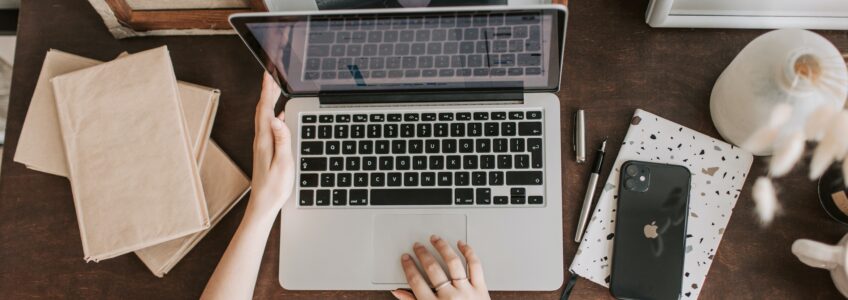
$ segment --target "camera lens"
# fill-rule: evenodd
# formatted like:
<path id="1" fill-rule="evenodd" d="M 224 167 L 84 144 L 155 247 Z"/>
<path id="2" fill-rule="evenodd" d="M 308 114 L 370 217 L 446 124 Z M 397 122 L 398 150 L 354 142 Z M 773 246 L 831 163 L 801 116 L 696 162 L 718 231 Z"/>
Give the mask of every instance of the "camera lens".
<path id="1" fill-rule="evenodd" d="M 625 171 L 627 175 L 632 176 L 636 176 L 639 170 L 639 169 L 637 166 L 633 165 L 628 165 Z"/>
<path id="2" fill-rule="evenodd" d="M 635 189 L 637 186 L 637 182 L 636 180 L 631 178 L 632 179 L 627 179 L 625 182 L 625 188 L 629 190 L 635 190 Z"/>

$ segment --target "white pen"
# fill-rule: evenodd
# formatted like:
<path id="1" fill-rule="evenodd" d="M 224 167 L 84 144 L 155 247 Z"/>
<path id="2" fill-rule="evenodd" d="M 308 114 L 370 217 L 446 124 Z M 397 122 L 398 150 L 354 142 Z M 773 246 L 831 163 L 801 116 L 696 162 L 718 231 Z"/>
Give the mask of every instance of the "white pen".
<path id="1" fill-rule="evenodd" d="M 605 153 L 605 148 L 607 141 L 606 137 L 602 142 L 600 148 L 596 151 L 596 155 L 585 194 L 581 211 L 579 218 L 574 240 L 576 243 L 580 243 L 584 232 L 584 228 L 588 220 L 592 205 L 595 191 L 601 170 Z"/>

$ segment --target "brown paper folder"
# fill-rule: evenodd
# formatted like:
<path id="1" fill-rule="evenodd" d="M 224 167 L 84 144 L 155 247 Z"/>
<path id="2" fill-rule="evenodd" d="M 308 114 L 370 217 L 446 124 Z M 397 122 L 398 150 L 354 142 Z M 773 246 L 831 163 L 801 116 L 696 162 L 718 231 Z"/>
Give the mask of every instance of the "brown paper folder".
<path id="1" fill-rule="evenodd" d="M 52 86 L 49 82 L 53 77 L 94 66 L 103 63 L 99 61 L 56 50 L 49 50 L 44 60 L 23 126 L 14 157 L 14 161 L 21 163 L 31 169 L 68 178 L 67 165 Z M 183 82 L 178 82 L 180 97 L 184 108 L 186 121 L 197 161 L 201 162 L 217 108 L 220 94 L 219 90 Z"/>
<path id="2" fill-rule="evenodd" d="M 194 156 L 169 54 L 166 47 L 161 47 L 56 77 L 52 81 L 78 221 L 86 260 L 98 261 L 147 247 L 200 231 L 209 227 L 209 218 L 196 161 Z"/>
<path id="3" fill-rule="evenodd" d="M 209 213 L 213 226 L 219 222 L 222 217 L 250 190 L 250 182 L 248 178 L 238 167 L 214 142 L 210 141 L 207 152 L 200 168 L 202 182 Z M 172 269 L 212 228 L 183 237 L 136 251 L 134 252 L 157 277 L 162 277 Z"/>

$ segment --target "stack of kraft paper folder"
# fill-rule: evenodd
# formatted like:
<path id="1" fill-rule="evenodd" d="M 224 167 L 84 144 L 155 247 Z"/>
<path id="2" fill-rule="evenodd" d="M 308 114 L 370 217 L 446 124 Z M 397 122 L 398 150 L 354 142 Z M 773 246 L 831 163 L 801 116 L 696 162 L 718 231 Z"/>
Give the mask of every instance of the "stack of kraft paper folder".
<path id="1" fill-rule="evenodd" d="M 237 202 L 249 189 L 249 179 L 209 137 L 220 94 L 217 90 L 176 80 L 167 47 L 162 47 L 134 54 L 124 55 L 106 63 L 54 50 L 47 53 L 22 130 L 14 159 L 31 169 L 69 178 L 70 181 L 85 261 L 98 261 L 134 252 L 156 276 L 161 277 L 172 269 Z"/>

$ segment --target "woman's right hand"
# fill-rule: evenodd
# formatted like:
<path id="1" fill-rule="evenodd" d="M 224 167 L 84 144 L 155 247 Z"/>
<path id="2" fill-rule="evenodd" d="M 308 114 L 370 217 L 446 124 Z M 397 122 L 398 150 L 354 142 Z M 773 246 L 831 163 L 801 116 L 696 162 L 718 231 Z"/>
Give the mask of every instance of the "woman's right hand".
<path id="1" fill-rule="evenodd" d="M 484 300 L 490 299 L 485 282 L 481 263 L 471 247 L 461 241 L 457 242 L 457 247 L 465 258 L 468 266 L 467 276 L 464 264 L 447 242 L 434 234 L 430 239 L 431 243 L 439 253 L 448 268 L 447 274 L 426 248 L 418 243 L 414 243 L 413 250 L 427 276 L 422 275 L 409 254 L 403 254 L 401 261 L 405 275 L 412 292 L 399 289 L 391 292 L 399 300 L 430 300 L 434 299 L 441 300 L 453 299 Z M 433 289 L 428 285 L 428 281 L 433 284 Z"/>

